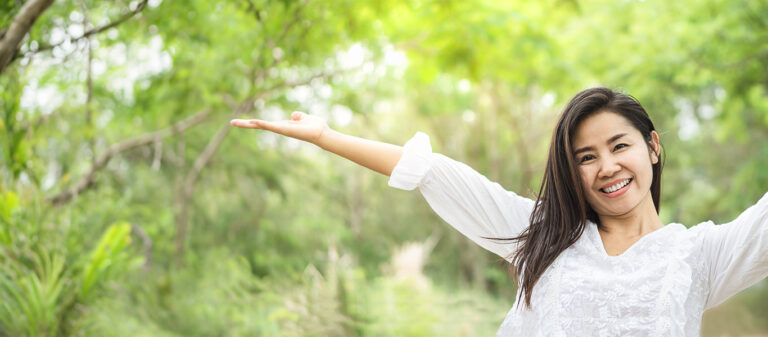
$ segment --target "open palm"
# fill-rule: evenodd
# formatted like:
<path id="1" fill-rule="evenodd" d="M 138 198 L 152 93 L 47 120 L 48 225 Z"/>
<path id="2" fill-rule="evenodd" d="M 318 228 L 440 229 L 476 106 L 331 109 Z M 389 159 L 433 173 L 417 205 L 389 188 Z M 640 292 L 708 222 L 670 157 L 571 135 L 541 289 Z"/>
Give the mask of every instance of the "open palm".
<path id="1" fill-rule="evenodd" d="M 273 121 L 267 121 L 256 119 L 234 119 L 230 121 L 230 125 L 242 128 L 257 129 L 267 130 L 279 134 L 305 141 L 312 143 L 316 143 L 324 133 L 329 130 L 327 122 L 323 119 L 319 117 L 310 115 L 300 112 L 293 112 L 291 116 L 291 120 Z"/>

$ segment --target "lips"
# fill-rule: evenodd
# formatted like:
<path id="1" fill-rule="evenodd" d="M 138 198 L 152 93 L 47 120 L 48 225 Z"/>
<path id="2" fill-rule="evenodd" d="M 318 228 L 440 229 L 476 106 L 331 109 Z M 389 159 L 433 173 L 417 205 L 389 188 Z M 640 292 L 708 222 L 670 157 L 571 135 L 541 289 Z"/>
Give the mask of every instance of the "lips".
<path id="1" fill-rule="evenodd" d="M 604 185 L 604 187 L 600 188 L 600 192 L 605 196 L 611 198 L 615 198 L 620 196 L 624 194 L 627 190 L 633 181 L 633 178 L 625 178 L 623 179 L 616 180 L 608 184 Z"/>

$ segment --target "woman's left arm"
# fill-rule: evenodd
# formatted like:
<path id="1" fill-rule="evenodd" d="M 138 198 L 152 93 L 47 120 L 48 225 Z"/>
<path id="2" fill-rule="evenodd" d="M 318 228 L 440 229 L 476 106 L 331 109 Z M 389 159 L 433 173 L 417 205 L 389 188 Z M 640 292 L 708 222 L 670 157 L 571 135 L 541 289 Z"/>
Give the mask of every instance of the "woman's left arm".
<path id="1" fill-rule="evenodd" d="M 701 233 L 702 247 L 708 267 L 710 293 L 707 299 L 705 308 L 710 308 L 720 304 L 733 295 L 758 282 L 768 276 L 768 192 L 758 202 L 747 209 L 731 222 L 721 225 L 712 226 Z"/>

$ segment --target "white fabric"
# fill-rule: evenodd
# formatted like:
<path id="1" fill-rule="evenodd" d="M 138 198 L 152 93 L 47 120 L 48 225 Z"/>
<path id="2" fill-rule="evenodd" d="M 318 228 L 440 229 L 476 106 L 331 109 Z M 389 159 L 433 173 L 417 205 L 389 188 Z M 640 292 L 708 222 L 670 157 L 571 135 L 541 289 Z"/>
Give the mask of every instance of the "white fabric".
<path id="1" fill-rule="evenodd" d="M 583 234 L 576 243 L 564 251 L 545 272 L 534 288 L 531 310 L 515 303 L 498 331 L 497 336 L 699 336 L 702 312 L 721 303 L 731 296 L 768 276 L 768 192 L 761 199 L 730 223 L 718 226 L 709 221 L 689 228 L 675 222 L 646 235 L 619 256 L 607 256 L 595 224 L 589 222 Z M 389 181 L 390 186 L 407 190 L 418 188 L 434 211 L 457 230 L 488 250 L 505 258 L 516 249 L 514 245 L 482 237 L 515 237 L 527 227 L 534 201 L 505 190 L 466 165 L 431 151 L 428 136 L 419 132 L 404 145 L 404 154 L 393 171 Z"/>

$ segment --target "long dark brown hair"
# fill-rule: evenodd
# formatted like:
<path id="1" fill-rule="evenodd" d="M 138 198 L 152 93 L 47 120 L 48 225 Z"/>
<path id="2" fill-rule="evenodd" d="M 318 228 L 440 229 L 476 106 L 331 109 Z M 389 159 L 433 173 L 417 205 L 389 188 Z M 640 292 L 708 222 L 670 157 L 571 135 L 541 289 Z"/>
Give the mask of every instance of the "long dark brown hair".
<path id="1" fill-rule="evenodd" d="M 529 221 L 530 225 L 520 236 L 510 239 L 519 243 L 519 248 L 510 256 L 517 282 L 524 296 L 526 306 L 530 307 L 533 288 L 544 272 L 562 252 L 576 242 L 582 234 L 588 220 L 600 226 L 598 215 L 587 202 L 583 192 L 577 166 L 573 157 L 572 143 L 576 128 L 586 117 L 602 111 L 614 112 L 626 118 L 643 136 L 651 151 L 656 152 L 651 145 L 652 133 L 655 128 L 648 114 L 636 99 L 628 95 L 605 88 L 593 88 L 582 91 L 572 98 L 562 113 L 553 132 L 546 168 L 536 202 Z M 657 214 L 660 208 L 661 176 L 664 159 L 660 157 L 656 164 L 652 165 L 653 177 L 650 189 Z"/>

